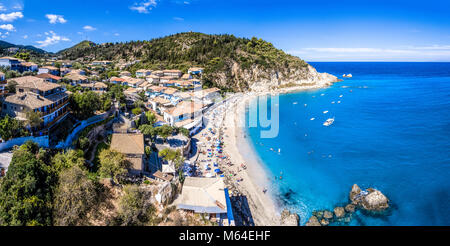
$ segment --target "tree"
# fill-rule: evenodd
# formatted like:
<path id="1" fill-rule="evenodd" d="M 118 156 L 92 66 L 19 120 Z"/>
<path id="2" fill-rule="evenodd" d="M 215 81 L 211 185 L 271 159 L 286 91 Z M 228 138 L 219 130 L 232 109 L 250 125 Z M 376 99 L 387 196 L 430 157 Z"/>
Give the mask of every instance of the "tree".
<path id="1" fill-rule="evenodd" d="M 13 118 L 8 115 L 7 115 L 2 119 L 0 121 L 0 136 L 3 140 L 7 141 L 13 138 L 15 138 L 29 135 L 29 134 L 25 129 L 23 124 L 24 123 Z"/>
<path id="2" fill-rule="evenodd" d="M 17 53 L 13 56 L 16 58 L 24 60 L 28 62 L 30 59 L 30 53 L 26 52 L 19 52 L 21 53 Z"/>
<path id="3" fill-rule="evenodd" d="M 77 92 L 71 95 L 70 98 L 70 102 L 71 108 L 77 118 L 82 119 L 86 119 L 94 115 L 95 111 L 103 109 L 104 106 L 96 93 L 91 91 L 90 91 L 82 93 L 78 92 Z"/>
<path id="4" fill-rule="evenodd" d="M 124 175 L 127 171 L 126 169 L 130 166 L 128 160 L 127 162 L 124 155 L 116 151 L 108 149 L 105 149 L 100 152 L 99 158 L 100 162 L 100 167 L 98 171 L 101 177 L 106 178 L 111 178 L 116 181 L 117 181 L 117 177 L 120 175 Z"/>
<path id="5" fill-rule="evenodd" d="M 82 150 L 69 150 L 65 152 L 60 152 L 55 155 L 52 159 L 52 163 L 54 167 L 57 172 L 61 172 L 62 170 L 70 168 L 75 166 L 84 167 L 85 164 L 84 153 Z"/>
<path id="6" fill-rule="evenodd" d="M 140 115 L 142 113 L 142 109 L 139 107 L 135 107 L 137 108 L 132 109 L 132 113 L 135 115 Z"/>
<path id="7" fill-rule="evenodd" d="M 163 125 L 163 126 L 157 128 L 157 134 L 160 136 L 164 139 L 164 142 L 166 142 L 168 137 L 172 135 L 174 130 L 171 126 L 167 125 Z"/>
<path id="8" fill-rule="evenodd" d="M 62 171 L 59 176 L 59 183 L 55 193 L 54 204 L 54 224 L 58 226 L 73 226 L 86 225 L 88 220 L 88 213 L 95 207 L 97 196 L 96 188 L 94 182 L 88 178 L 86 170 L 78 165 L 75 165 Z"/>
<path id="9" fill-rule="evenodd" d="M 180 150 L 174 150 L 167 148 L 159 152 L 159 156 L 165 160 L 169 162 L 169 164 L 170 164 L 174 163 L 177 170 L 178 169 L 179 169 L 183 163 L 184 162 L 184 158 Z"/>
<path id="10" fill-rule="evenodd" d="M 18 83 L 16 81 L 12 80 L 10 81 L 9 81 L 5 89 L 10 93 L 16 93 L 16 87 Z"/>
<path id="11" fill-rule="evenodd" d="M 39 127 L 43 123 L 43 119 L 40 117 L 42 117 L 42 113 L 38 111 L 39 112 L 31 111 L 33 110 L 28 110 L 26 113 L 27 124 L 32 128 Z"/>
<path id="12" fill-rule="evenodd" d="M 0 186 L 0 225 L 28 226 L 37 225 L 46 225 L 48 226 L 52 224 L 52 206 L 53 190 L 57 183 L 57 175 L 51 165 L 46 164 L 49 157 L 47 152 L 39 148 L 37 144 L 30 141 L 14 150 L 13 157 L 7 175 L 3 179 Z"/>
<path id="13" fill-rule="evenodd" d="M 139 126 L 139 131 L 140 129 L 141 133 L 152 138 L 153 140 L 155 136 L 156 138 L 156 128 L 155 128 L 151 125 L 146 124 L 144 125 Z"/>
<path id="14" fill-rule="evenodd" d="M 123 188 L 124 194 L 120 199 L 119 206 L 119 212 L 113 223 L 117 225 L 126 226 L 134 226 L 155 225 L 154 213 L 155 215 L 155 209 L 151 203 L 149 198 L 151 195 L 149 191 L 144 190 L 139 187 L 135 185 L 128 185 Z"/>
<path id="15" fill-rule="evenodd" d="M 148 124 L 152 125 L 153 126 L 157 121 L 156 115 L 152 112 L 150 111 L 148 111 L 145 113 Z"/>

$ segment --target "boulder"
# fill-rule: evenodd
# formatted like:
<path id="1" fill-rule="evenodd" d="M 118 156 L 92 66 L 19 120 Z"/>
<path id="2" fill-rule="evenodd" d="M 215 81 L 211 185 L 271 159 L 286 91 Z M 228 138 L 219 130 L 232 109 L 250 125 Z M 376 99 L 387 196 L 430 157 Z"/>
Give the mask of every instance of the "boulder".
<path id="1" fill-rule="evenodd" d="M 323 214 L 324 219 L 325 219 L 329 220 L 333 218 L 333 213 L 327 210 L 325 210 Z"/>
<path id="2" fill-rule="evenodd" d="M 356 209 L 356 206 L 353 204 L 349 204 L 345 206 L 345 211 L 349 213 L 354 213 Z"/>
<path id="3" fill-rule="evenodd" d="M 329 221 L 325 219 L 322 219 L 320 222 L 322 226 L 328 226 L 329 225 Z"/>
<path id="4" fill-rule="evenodd" d="M 309 220 L 305 225 L 306 226 L 321 226 L 320 222 L 319 221 L 316 216 L 312 216 Z"/>
<path id="5" fill-rule="evenodd" d="M 356 202 L 357 202 L 356 199 L 357 201 L 357 197 L 361 192 L 361 191 L 360 187 L 356 184 L 355 183 L 352 187 L 351 191 L 350 192 L 350 196 L 349 194 L 350 200 L 353 202 L 351 203 Z"/>
<path id="6" fill-rule="evenodd" d="M 363 198 L 362 201 L 362 207 L 367 210 L 372 211 L 381 211 L 386 209 L 389 208 L 389 201 L 387 197 L 379 191 L 374 189 L 371 189 L 368 195 Z"/>
<path id="7" fill-rule="evenodd" d="M 345 216 L 345 209 L 342 207 L 337 207 L 334 209 L 334 213 L 337 218 L 341 218 Z"/>
<path id="8" fill-rule="evenodd" d="M 286 209 L 282 211 L 281 216 L 281 225 L 286 226 L 298 226 L 299 224 L 299 217 L 296 213 L 292 213 Z"/>

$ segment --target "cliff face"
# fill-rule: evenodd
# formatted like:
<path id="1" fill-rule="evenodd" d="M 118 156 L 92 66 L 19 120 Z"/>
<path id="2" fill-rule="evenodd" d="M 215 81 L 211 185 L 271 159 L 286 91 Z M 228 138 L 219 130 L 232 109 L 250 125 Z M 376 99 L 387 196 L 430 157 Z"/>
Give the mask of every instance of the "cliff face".
<path id="1" fill-rule="evenodd" d="M 211 35 L 190 32 L 177 34 L 148 41 L 136 41 L 125 43 L 107 43 L 99 45 L 94 44 L 84 45 L 83 43 L 58 53 L 66 59 L 73 59 L 82 58 L 86 61 L 93 60 L 138 60 L 142 61 L 126 69 L 133 73 L 139 69 L 151 69 L 155 70 L 166 69 L 178 69 L 186 73 L 190 66 L 204 67 L 203 81 L 205 86 L 210 87 L 215 86 L 228 91 L 264 90 L 304 84 L 321 83 L 330 83 L 338 80 L 333 76 L 319 73 L 307 63 L 299 58 L 288 54 L 276 48 L 270 43 L 261 39 L 254 38 L 250 39 L 236 37 L 232 35 Z"/>
<path id="2" fill-rule="evenodd" d="M 327 73 L 319 73 L 315 68 L 310 65 L 304 67 L 290 68 L 268 69 L 255 65 L 248 69 L 243 70 L 236 62 L 229 71 L 231 72 L 217 72 L 213 75 L 215 84 L 220 87 L 229 87 L 231 84 L 233 91 L 244 91 L 265 92 L 285 88 L 304 86 L 314 86 L 321 87 L 328 86 L 339 81 L 337 77 Z"/>

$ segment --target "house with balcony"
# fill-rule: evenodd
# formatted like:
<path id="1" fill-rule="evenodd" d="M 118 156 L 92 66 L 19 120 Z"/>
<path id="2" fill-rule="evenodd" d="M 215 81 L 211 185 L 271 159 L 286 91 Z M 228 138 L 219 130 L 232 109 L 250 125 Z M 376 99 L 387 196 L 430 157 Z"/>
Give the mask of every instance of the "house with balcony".
<path id="1" fill-rule="evenodd" d="M 27 71 L 34 72 L 38 71 L 38 65 L 34 63 L 30 62 L 23 62 L 21 63 L 22 67 L 22 70 L 23 72 Z"/>
<path id="2" fill-rule="evenodd" d="M 182 101 L 174 107 L 170 108 L 163 113 L 164 119 L 166 122 L 172 126 L 180 127 L 184 127 L 192 132 L 203 125 L 203 112 L 205 108 L 203 104 L 198 103 L 191 101 Z"/>
<path id="3" fill-rule="evenodd" d="M 30 130 L 43 134 L 47 134 L 49 129 L 67 116 L 68 114 L 69 97 L 64 88 L 59 85 L 54 83 L 46 82 L 44 79 L 32 76 L 26 76 L 24 77 L 15 78 L 10 81 L 16 81 L 16 94 L 6 97 L 2 106 L 2 114 L 4 115 L 8 114 L 10 116 L 20 120 L 27 120 L 26 115 L 28 111 L 38 112 L 41 114 L 42 124 Z"/>
<path id="4" fill-rule="evenodd" d="M 16 58 L 12 57 L 0 57 L 0 67 L 3 67 L 8 68 L 12 70 L 22 72 L 23 67 L 20 60 Z"/>

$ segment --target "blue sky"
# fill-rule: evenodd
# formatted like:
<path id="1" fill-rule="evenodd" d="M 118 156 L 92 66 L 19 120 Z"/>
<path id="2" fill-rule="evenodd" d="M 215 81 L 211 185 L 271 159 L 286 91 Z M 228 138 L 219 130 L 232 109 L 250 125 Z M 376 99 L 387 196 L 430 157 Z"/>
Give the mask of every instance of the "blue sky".
<path id="1" fill-rule="evenodd" d="M 450 61 L 450 1 L 429 0 L 425 1 L 393 1 L 307 0 L 248 1 L 242 0 L 107 0 L 0 0 L 0 39 L 10 43 L 32 45 L 54 52 L 71 46 L 85 39 L 98 43 L 137 40 L 146 40 L 179 32 L 192 31 L 214 34 L 230 33 L 240 37 L 260 37 L 289 53 L 300 57 L 308 61 Z"/>

